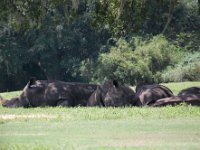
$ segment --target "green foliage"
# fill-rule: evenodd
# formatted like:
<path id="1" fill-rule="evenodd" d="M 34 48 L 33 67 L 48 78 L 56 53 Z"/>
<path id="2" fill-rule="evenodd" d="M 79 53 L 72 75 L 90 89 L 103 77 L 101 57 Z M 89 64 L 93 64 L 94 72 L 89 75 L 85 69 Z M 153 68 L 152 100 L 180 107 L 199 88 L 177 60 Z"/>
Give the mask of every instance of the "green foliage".
<path id="1" fill-rule="evenodd" d="M 198 52 L 197 52 L 193 54 L 186 53 L 182 60 L 176 65 L 172 68 L 168 68 L 162 75 L 163 82 L 174 82 L 187 81 L 191 81 L 200 80 L 200 53 Z"/>
<path id="2" fill-rule="evenodd" d="M 105 78 L 113 79 L 117 79 L 127 83 L 134 83 L 140 80 L 147 82 L 158 82 L 159 73 L 168 67 L 176 63 L 178 56 L 176 55 L 179 51 L 179 49 L 162 36 L 158 35 L 148 40 L 143 41 L 138 37 L 133 38 L 128 42 L 123 39 L 119 39 L 116 46 L 111 47 L 110 51 L 106 53 L 102 53 L 99 58 L 99 63 L 96 74 L 99 75 L 98 79 L 102 80 Z"/>
<path id="3" fill-rule="evenodd" d="M 123 81 L 128 80 L 125 82 L 133 82 L 132 79 L 131 79 L 134 74 L 134 68 L 133 70 L 134 64 L 135 61 L 136 63 L 136 59 L 130 46 L 125 40 L 121 39 L 119 39 L 116 45 L 110 49 L 110 52 L 106 53 L 102 53 L 99 58 L 99 66 L 97 69 L 97 71 L 98 79 L 102 80 L 105 78 L 113 79 L 115 78 L 119 79 Z"/>
<path id="4" fill-rule="evenodd" d="M 175 60 L 177 59 L 175 56 L 179 49 L 171 43 L 163 36 L 156 36 L 154 37 L 140 46 L 136 47 L 136 51 L 135 49 L 136 55 L 138 55 L 141 59 L 143 58 L 148 65 L 148 66 L 150 69 L 150 71 L 154 73 L 158 71 L 164 70 L 166 67 L 166 66 L 174 64 L 178 61 Z"/>
<path id="5" fill-rule="evenodd" d="M 53 79 L 70 81 L 100 82 L 105 78 L 117 78 L 124 82 L 133 83 L 137 80 L 143 80 L 146 82 L 158 82 L 163 81 L 162 74 L 167 66 L 174 66 L 183 51 L 194 52 L 199 50 L 199 38 L 200 18 L 198 12 L 200 8 L 196 1 L 190 0 L 177 1 L 173 0 L 152 1 L 130 0 L 102 0 L 98 1 L 88 0 L 83 1 L 79 0 L 49 0 L 45 1 L 39 0 L 19 0 L 11 1 L 1 0 L 0 6 L 0 91 L 21 89 L 31 76 L 35 76 L 39 79 Z M 163 37 L 157 36 L 164 32 Z M 192 76 L 189 80 L 197 78 Z M 178 54 L 176 49 L 180 49 Z"/>
<path id="6" fill-rule="evenodd" d="M 42 1 L 41 7 L 49 7 L 47 13 L 46 11 L 44 16 L 39 15 L 41 18 L 40 19 L 39 26 L 35 27 L 30 25 L 27 29 L 22 26 L 19 30 L 14 26 L 9 27 L 7 30 L 6 25 L 2 27 L 0 39 L 1 43 L 0 48 L 0 62 L 1 66 L 0 69 L 2 73 L 1 75 L 3 80 L 1 81 L 0 89 L 7 90 L 7 89 L 14 90 L 17 86 L 18 89 L 28 81 L 31 76 L 35 76 L 41 79 L 47 79 L 68 80 L 66 81 L 75 80 L 82 80 L 79 74 L 80 63 L 85 59 L 90 58 L 97 56 L 97 52 L 99 48 L 100 43 L 98 35 L 90 24 L 90 18 L 84 14 L 80 14 L 81 17 L 77 18 L 74 13 L 75 6 L 80 4 L 74 4 L 66 1 L 66 5 L 72 5 L 74 6 L 67 11 L 70 11 L 70 17 L 65 15 L 65 5 L 63 5 L 64 1 L 56 2 L 53 1 L 45 5 Z M 34 7 L 29 5 L 29 0 L 25 5 L 18 0 L 14 5 L 20 9 L 19 11 L 23 11 L 27 17 L 32 17 L 32 15 L 37 18 L 34 14 L 27 14 L 24 12 L 29 12 L 29 9 L 35 13 L 38 13 L 31 8 Z M 19 87 L 18 84 L 13 84 L 11 78 L 19 74 L 20 74 L 16 80 L 14 77 L 13 81 L 16 81 L 18 79 L 21 84 Z M 68 17 L 69 20 L 66 22 L 62 21 L 67 19 L 64 17 Z M 81 13 L 80 10 L 76 13 Z M 13 87 L 10 87 L 11 83 Z"/>

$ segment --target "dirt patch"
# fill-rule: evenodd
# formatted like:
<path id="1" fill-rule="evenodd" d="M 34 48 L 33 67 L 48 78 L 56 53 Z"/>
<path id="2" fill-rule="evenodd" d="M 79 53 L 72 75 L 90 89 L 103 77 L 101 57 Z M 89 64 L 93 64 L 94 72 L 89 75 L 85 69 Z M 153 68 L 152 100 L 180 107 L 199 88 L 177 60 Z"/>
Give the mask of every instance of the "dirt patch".
<path id="1" fill-rule="evenodd" d="M 7 114 L 1 114 L 0 117 L 0 119 L 7 120 L 23 119 L 53 119 L 58 118 L 54 115 L 40 114 L 35 114 L 21 115 Z"/>

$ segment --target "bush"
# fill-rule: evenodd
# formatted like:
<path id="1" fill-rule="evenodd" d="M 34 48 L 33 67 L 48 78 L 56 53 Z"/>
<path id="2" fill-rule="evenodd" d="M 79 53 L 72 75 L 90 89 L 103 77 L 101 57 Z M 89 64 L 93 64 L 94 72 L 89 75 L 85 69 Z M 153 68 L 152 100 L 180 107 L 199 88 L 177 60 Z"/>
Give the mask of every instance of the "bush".
<path id="1" fill-rule="evenodd" d="M 134 37 L 130 39 L 132 40 L 127 41 L 123 39 L 119 39 L 115 46 L 110 48 L 109 52 L 103 53 L 99 56 L 96 69 L 94 75 L 96 75 L 97 80 L 101 82 L 105 79 L 117 79 L 125 83 L 134 84 L 138 82 L 160 82 L 161 76 L 161 71 L 165 70 L 169 66 L 171 66 L 178 61 L 177 60 L 179 49 L 175 46 L 169 42 L 162 36 L 160 35 L 144 41 L 139 37 Z"/>
<path id="2" fill-rule="evenodd" d="M 200 80 L 200 61 L 199 63 L 200 57 L 200 53 L 198 52 L 191 54 L 190 53 L 186 53 L 184 59 L 178 63 L 175 67 L 171 68 L 169 68 L 162 74 L 162 78 L 163 82 L 172 82 L 189 81 L 193 81 Z"/>
<path id="3" fill-rule="evenodd" d="M 156 74 L 156 72 L 164 70 L 167 66 L 172 65 L 176 62 L 177 62 L 177 53 L 179 52 L 179 48 L 174 45 L 167 40 L 164 36 L 160 35 L 156 36 L 155 36 L 151 39 L 143 44 L 136 47 L 135 53 L 138 57 L 136 58 L 142 59 L 147 63 L 150 70 L 153 74 Z"/>

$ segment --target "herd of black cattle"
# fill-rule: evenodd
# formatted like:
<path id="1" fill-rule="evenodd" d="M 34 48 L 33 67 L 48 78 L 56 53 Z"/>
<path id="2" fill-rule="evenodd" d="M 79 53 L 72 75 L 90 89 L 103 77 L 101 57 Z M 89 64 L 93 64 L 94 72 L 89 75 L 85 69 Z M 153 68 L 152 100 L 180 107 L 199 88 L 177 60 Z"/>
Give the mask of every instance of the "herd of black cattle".
<path id="1" fill-rule="evenodd" d="M 67 82 L 59 81 L 37 80 L 33 77 L 27 84 L 24 88 L 21 95 L 17 97 L 7 100 L 1 98 L 1 102 L 2 106 L 7 107 L 32 107 L 55 106 L 64 106 L 68 107 L 83 106 L 98 106 L 107 107 L 138 106 L 151 106 L 155 107 L 157 106 L 176 105 L 183 102 L 193 105 L 200 106 L 200 87 L 192 87 L 182 90 L 176 97 L 173 93 L 168 87 L 158 84 L 137 86 L 134 92 L 130 87 L 123 85 L 119 84 L 116 80 L 108 81 L 101 85 Z"/>

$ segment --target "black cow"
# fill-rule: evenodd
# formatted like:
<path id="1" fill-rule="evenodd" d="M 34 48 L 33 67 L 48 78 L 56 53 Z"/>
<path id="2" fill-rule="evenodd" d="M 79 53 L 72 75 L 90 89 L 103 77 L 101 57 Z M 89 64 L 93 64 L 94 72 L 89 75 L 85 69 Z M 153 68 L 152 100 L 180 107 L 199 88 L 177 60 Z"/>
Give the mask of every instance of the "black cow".
<path id="1" fill-rule="evenodd" d="M 200 87 L 189 87 L 191 88 L 187 88 L 180 91 L 178 95 L 179 96 L 184 95 L 182 96 L 187 95 L 196 94 L 200 94 Z"/>
<path id="2" fill-rule="evenodd" d="M 119 84 L 116 80 L 112 80 L 114 81 L 108 81 L 106 82 L 102 85 L 98 86 L 96 90 L 94 92 L 90 97 L 88 102 L 88 106 L 114 106 L 112 107 L 129 106 L 134 104 L 134 102 L 135 92 L 130 88 L 127 86 Z"/>
<path id="3" fill-rule="evenodd" d="M 169 97 L 157 100 L 156 102 L 151 105 L 151 106 L 158 107 L 162 106 L 171 105 L 173 106 L 184 102 L 184 103 L 196 106 L 200 106 L 200 94 L 198 94 L 194 95 L 194 94 L 191 95 L 187 94 L 189 95 L 185 95 L 175 96 Z"/>
<path id="4" fill-rule="evenodd" d="M 137 88 L 137 92 L 135 96 L 136 105 L 139 106 L 144 106 L 149 105 L 156 102 L 158 99 L 174 96 L 172 91 L 168 88 L 165 86 L 157 84 L 152 84 L 154 85 L 145 85 L 138 87 L 140 88 L 135 87 Z"/>
<path id="5" fill-rule="evenodd" d="M 86 106 L 89 98 L 92 93 L 96 90 L 97 86 L 97 85 L 82 83 L 74 83 L 58 81 L 38 80 L 32 78 L 27 84 L 23 90 L 21 95 L 19 97 L 11 99 L 10 101 L 3 102 L 3 106 L 8 107 L 28 107 L 49 106 L 78 106 L 78 105 L 82 106 Z"/>

